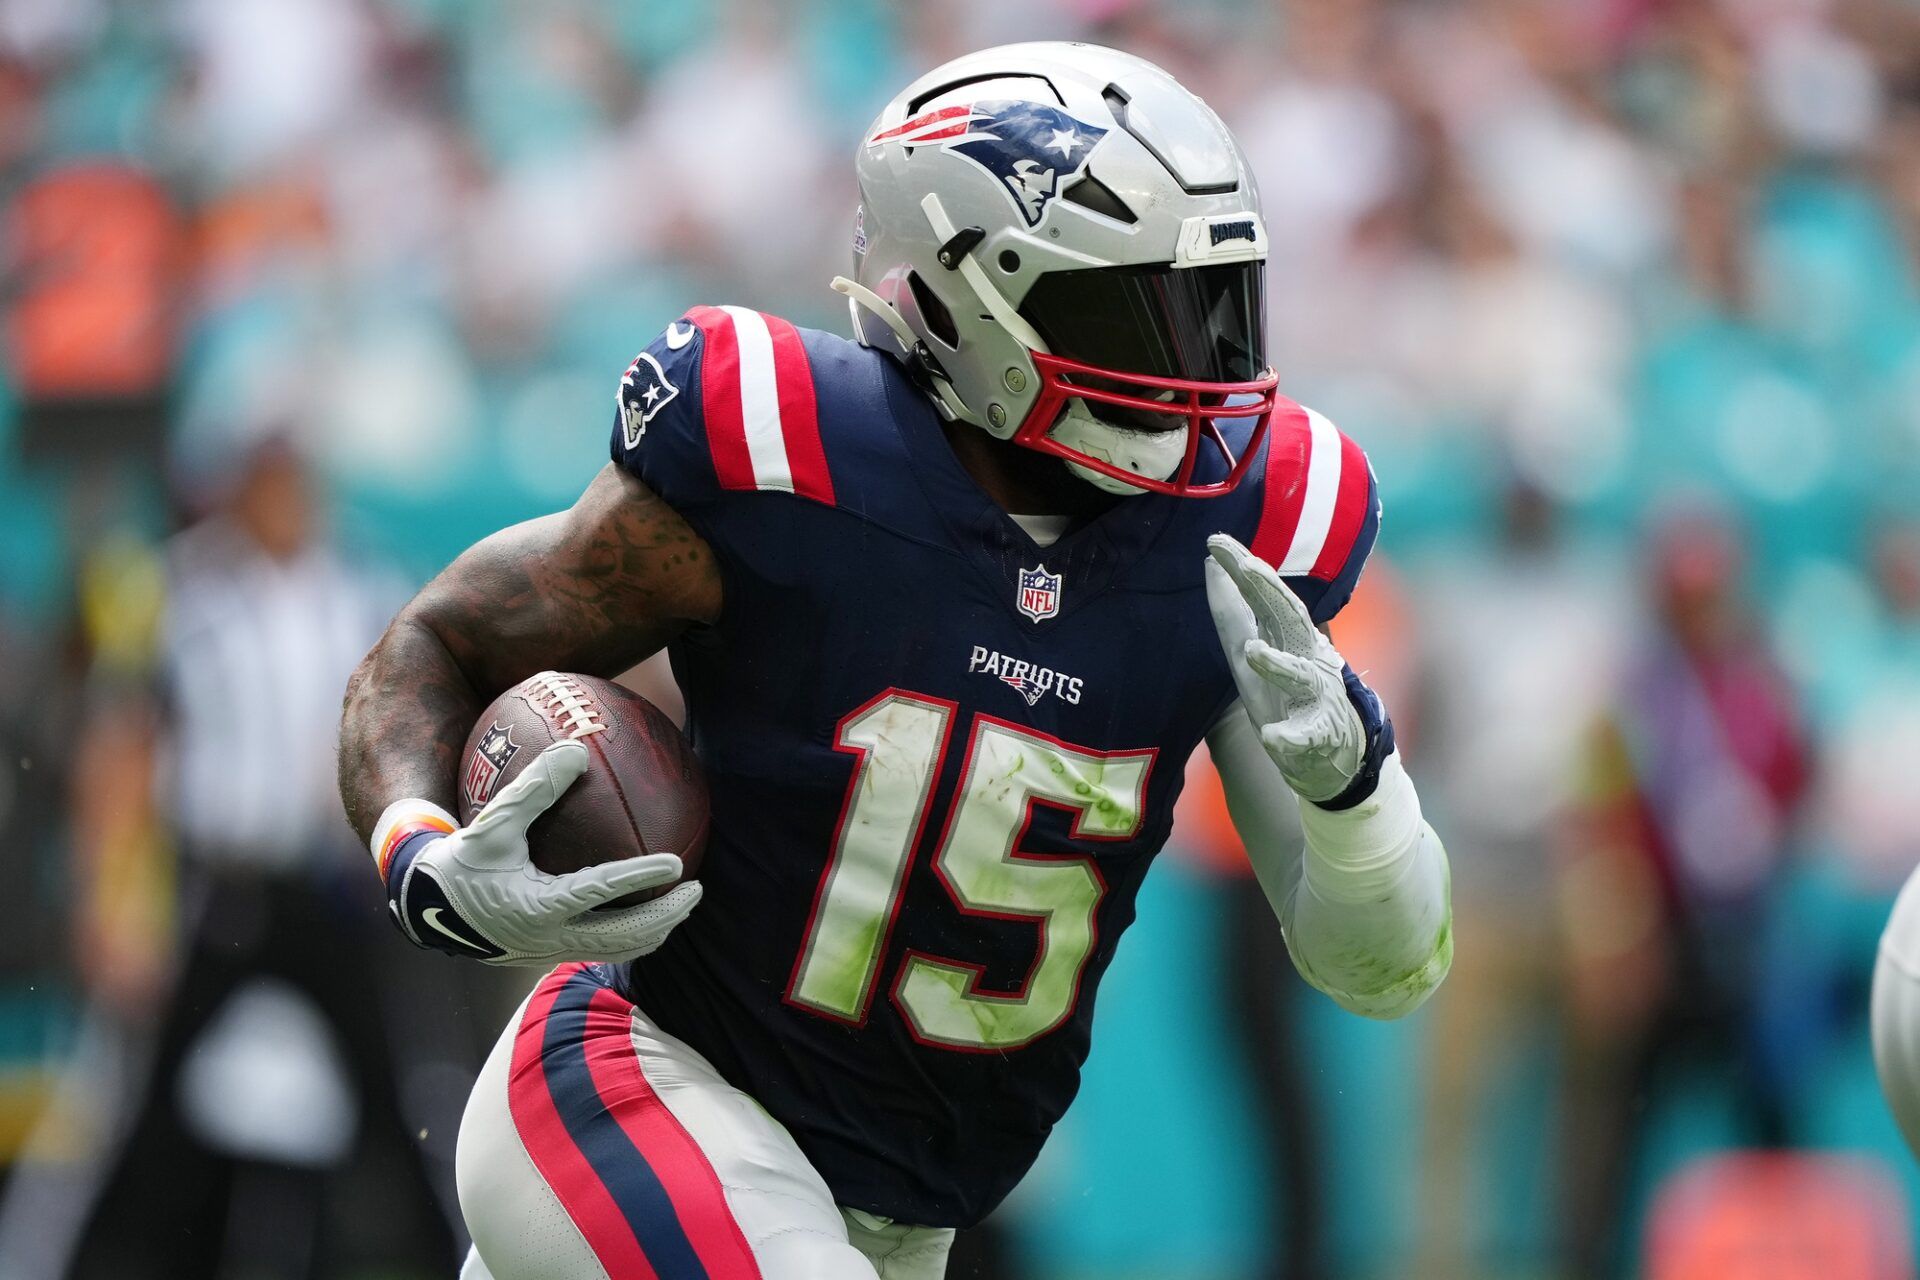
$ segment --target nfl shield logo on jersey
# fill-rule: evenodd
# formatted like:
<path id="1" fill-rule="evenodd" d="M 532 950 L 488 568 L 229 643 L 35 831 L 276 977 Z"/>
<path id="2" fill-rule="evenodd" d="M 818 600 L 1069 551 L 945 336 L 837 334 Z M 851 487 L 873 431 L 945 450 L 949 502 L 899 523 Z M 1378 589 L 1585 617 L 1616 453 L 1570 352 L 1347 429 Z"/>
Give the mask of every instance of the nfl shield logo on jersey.
<path id="1" fill-rule="evenodd" d="M 493 794 L 504 772 L 520 748 L 512 739 L 510 729 L 494 722 L 485 732 L 477 746 L 464 780 L 465 793 L 470 805 L 476 810 L 484 806 Z"/>
<path id="2" fill-rule="evenodd" d="M 1017 606 L 1024 615 L 1036 622 L 1055 616 L 1059 610 L 1062 579 L 1060 575 L 1051 573 L 1042 564 L 1032 569 L 1023 569 L 1019 572 Z"/>

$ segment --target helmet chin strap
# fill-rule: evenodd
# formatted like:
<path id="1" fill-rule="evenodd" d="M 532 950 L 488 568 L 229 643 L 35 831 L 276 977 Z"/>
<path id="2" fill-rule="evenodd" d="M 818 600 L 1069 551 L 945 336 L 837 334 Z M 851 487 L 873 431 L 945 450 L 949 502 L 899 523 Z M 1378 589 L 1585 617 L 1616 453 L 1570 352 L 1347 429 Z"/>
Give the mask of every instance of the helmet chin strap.
<path id="1" fill-rule="evenodd" d="M 847 297 L 856 334 L 861 331 L 860 311 L 863 307 L 885 323 L 909 353 L 919 341 L 896 308 L 869 288 L 845 276 L 835 276 L 829 284 L 833 290 Z"/>
<path id="2" fill-rule="evenodd" d="M 869 288 L 845 276 L 837 276 L 829 283 L 832 289 L 848 298 L 850 312 L 856 337 L 864 334 L 860 311 L 864 308 L 885 324 L 908 355 L 924 350 L 922 342 L 913 332 L 895 306 Z M 969 421 L 973 418 L 946 378 L 930 370 L 929 384 L 937 407 L 945 418 Z"/>

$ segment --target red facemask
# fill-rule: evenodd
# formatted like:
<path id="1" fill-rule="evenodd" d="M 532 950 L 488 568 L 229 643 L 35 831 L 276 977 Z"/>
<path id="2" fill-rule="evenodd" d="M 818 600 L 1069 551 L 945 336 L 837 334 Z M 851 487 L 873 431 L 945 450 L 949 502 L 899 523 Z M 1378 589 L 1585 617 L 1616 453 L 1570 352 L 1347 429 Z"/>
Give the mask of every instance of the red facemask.
<path id="1" fill-rule="evenodd" d="M 1012 437 L 1014 443 L 1057 457 L 1147 491 L 1185 497 L 1217 497 L 1232 491 L 1240 482 L 1262 443 L 1277 402 L 1278 373 L 1271 369 L 1252 382 L 1223 382 L 1123 373 L 1036 351 L 1030 355 L 1041 377 L 1041 391 Z M 1176 420 L 1167 429 L 1188 426 L 1185 454 L 1178 469 L 1168 478 L 1147 477 L 1063 444 L 1049 435 L 1070 401 L 1076 398 Z M 1218 454 L 1227 472 L 1222 480 L 1197 484 L 1192 481 L 1204 442 Z M 1237 455 L 1215 423 L 1221 418 L 1253 418 L 1255 422 L 1247 442 Z M 1155 397 L 1170 391 L 1176 395 L 1170 400 Z M 1233 404 L 1233 398 L 1249 396 L 1253 399 Z"/>

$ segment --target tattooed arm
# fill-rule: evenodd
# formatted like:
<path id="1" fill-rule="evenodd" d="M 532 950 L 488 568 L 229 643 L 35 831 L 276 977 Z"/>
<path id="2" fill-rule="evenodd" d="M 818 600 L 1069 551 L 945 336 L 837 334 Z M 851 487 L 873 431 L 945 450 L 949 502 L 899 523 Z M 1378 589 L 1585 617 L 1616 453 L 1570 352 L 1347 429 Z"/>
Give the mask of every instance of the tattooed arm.
<path id="1" fill-rule="evenodd" d="M 452 810 L 459 754 L 475 718 L 494 697 L 526 676 L 547 668 L 614 676 L 655 652 L 690 624 L 718 620 L 722 586 L 712 552 L 677 513 L 630 474 L 608 465 L 570 510 L 514 526 L 478 542 L 424 588 L 400 613 L 349 681 L 340 734 L 339 785 L 350 821 L 364 839 L 370 836 L 385 807 L 399 798 L 422 799 Z"/>

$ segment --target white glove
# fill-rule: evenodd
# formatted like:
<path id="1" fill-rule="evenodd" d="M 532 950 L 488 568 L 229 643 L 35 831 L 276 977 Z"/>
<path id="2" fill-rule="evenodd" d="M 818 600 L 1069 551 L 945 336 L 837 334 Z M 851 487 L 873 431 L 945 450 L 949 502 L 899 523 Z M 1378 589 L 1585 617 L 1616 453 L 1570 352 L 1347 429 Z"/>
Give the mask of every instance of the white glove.
<path id="1" fill-rule="evenodd" d="M 672 883 L 683 873 L 681 858 L 673 853 L 650 854 L 585 868 L 557 876 L 539 870 L 530 860 L 526 830 L 588 768 L 589 750 L 577 741 L 564 741 L 548 747 L 462 829 L 440 806 L 421 800 L 402 800 L 388 807 L 372 835 L 372 851 L 388 887 L 390 908 L 403 933 L 415 944 L 500 965 L 545 966 L 565 961 L 623 961 L 653 952 L 699 901 L 703 890 L 697 881 L 680 885 L 656 899 L 620 909 L 594 910 L 627 894 Z"/>
<path id="2" fill-rule="evenodd" d="M 1276 571 L 1227 534 L 1209 537 L 1206 585 L 1211 613 L 1242 701 L 1264 747 L 1293 791 L 1309 801 L 1328 801 L 1342 795 L 1363 769 L 1369 746 L 1369 730 L 1349 698 L 1341 655 L 1313 622 L 1306 605 L 1287 587 Z"/>

